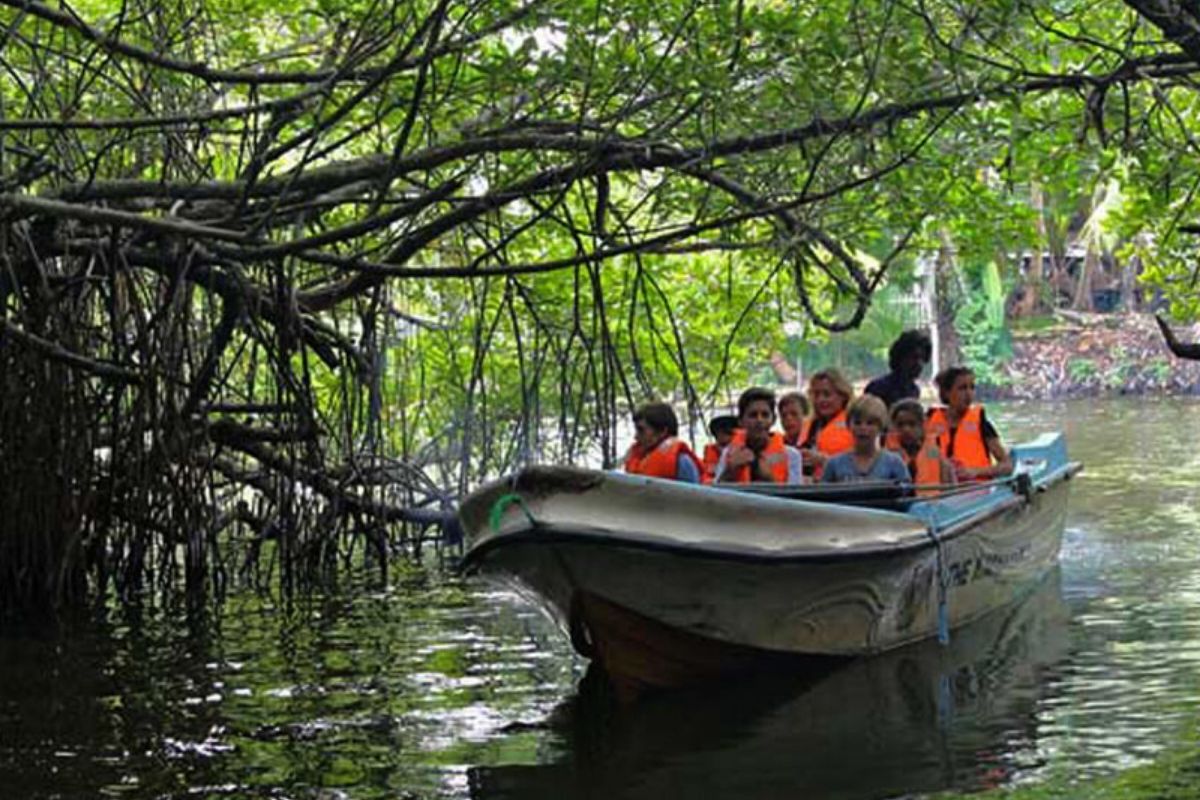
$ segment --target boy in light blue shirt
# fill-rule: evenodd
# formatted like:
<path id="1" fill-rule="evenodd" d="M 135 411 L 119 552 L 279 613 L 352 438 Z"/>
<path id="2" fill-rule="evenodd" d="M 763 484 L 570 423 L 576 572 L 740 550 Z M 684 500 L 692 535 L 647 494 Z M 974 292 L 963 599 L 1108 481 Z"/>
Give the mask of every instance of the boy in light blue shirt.
<path id="1" fill-rule="evenodd" d="M 879 447 L 880 436 L 887 424 L 887 411 L 882 401 L 873 395 L 864 394 L 854 401 L 848 409 L 847 418 L 854 441 L 854 449 L 833 457 L 826 463 L 821 483 L 888 482 L 907 483 L 912 481 L 903 459 L 894 453 Z"/>

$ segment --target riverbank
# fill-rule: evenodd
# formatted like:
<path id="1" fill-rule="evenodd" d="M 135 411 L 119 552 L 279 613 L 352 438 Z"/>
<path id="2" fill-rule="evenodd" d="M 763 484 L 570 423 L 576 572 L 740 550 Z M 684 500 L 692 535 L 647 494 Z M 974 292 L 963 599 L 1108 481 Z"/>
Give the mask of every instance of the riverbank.
<path id="1" fill-rule="evenodd" d="M 1006 383 L 986 387 L 989 397 L 1020 399 L 1049 399 L 1111 395 L 1200 395 L 1200 362 L 1176 358 L 1168 350 L 1152 314 L 1089 314 L 1059 312 L 1052 318 L 1046 318 L 1036 325 L 1013 331 L 1013 358 L 1001 369 Z M 1177 328 L 1178 336 L 1185 341 L 1200 341 L 1200 326 Z"/>

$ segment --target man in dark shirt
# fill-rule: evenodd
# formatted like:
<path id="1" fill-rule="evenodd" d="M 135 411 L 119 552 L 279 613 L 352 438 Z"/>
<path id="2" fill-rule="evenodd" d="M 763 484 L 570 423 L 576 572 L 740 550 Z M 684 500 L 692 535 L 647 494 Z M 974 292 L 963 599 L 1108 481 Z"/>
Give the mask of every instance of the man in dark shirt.
<path id="1" fill-rule="evenodd" d="M 907 330 L 894 341 L 889 350 L 889 367 L 891 371 L 886 375 L 874 379 L 866 387 L 864 392 L 880 398 L 889 409 L 898 400 L 906 398 L 919 398 L 920 390 L 915 381 L 932 358 L 932 344 L 928 334 L 919 330 Z"/>

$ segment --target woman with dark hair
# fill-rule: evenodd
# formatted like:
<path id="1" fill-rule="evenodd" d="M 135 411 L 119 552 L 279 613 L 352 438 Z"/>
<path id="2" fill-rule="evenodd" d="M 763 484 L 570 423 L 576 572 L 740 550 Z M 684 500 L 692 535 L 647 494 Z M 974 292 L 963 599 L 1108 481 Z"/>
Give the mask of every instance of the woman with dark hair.
<path id="1" fill-rule="evenodd" d="M 987 419 L 983 406 L 974 403 L 975 373 L 968 367 L 956 366 L 945 369 L 936 376 L 935 381 L 944 407 L 935 407 L 930 411 L 926 426 L 926 435 L 938 439 L 943 455 L 953 464 L 957 479 L 961 481 L 983 481 L 1012 474 L 1013 463 L 995 428 Z"/>
<path id="2" fill-rule="evenodd" d="M 674 411 L 668 403 L 652 402 L 641 406 L 634 412 L 635 441 L 627 453 L 624 465 L 626 473 L 697 483 L 702 475 L 701 462 L 687 444 L 678 439 L 678 421 Z"/>
<path id="3" fill-rule="evenodd" d="M 932 342 L 925 332 L 916 329 L 903 332 L 892 344 L 889 350 L 889 373 L 873 380 L 865 387 L 864 393 L 874 395 L 884 401 L 885 407 L 890 408 L 899 400 L 907 398 L 920 398 L 920 390 L 916 382 L 932 357 Z"/>

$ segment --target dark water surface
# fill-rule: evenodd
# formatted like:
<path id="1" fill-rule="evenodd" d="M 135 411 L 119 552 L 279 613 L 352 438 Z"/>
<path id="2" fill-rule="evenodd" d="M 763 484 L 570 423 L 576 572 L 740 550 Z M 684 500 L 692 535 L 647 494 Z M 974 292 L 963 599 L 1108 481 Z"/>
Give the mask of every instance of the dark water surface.
<path id="1" fill-rule="evenodd" d="M 1025 601 L 955 634 L 949 648 L 929 643 L 860 662 L 819 677 L 755 679 L 746 685 L 653 699 L 628 710 L 613 707 L 601 686 L 536 611 L 484 586 L 423 575 L 384 590 L 362 581 L 287 611 L 255 596 L 237 597 L 217 616 L 157 609 L 53 636 L 0 632 L 0 798 L 396 798 L 415 797 L 776 798 L 879 798 L 1106 774 L 1150 760 L 1165 749 L 1194 743 L 1200 691 L 1200 457 L 1195 448 L 1200 404 L 1176 399 L 995 406 L 990 412 L 1009 441 L 1059 426 L 1067 431 L 1072 455 L 1088 465 L 1075 483 L 1060 569 Z"/>

